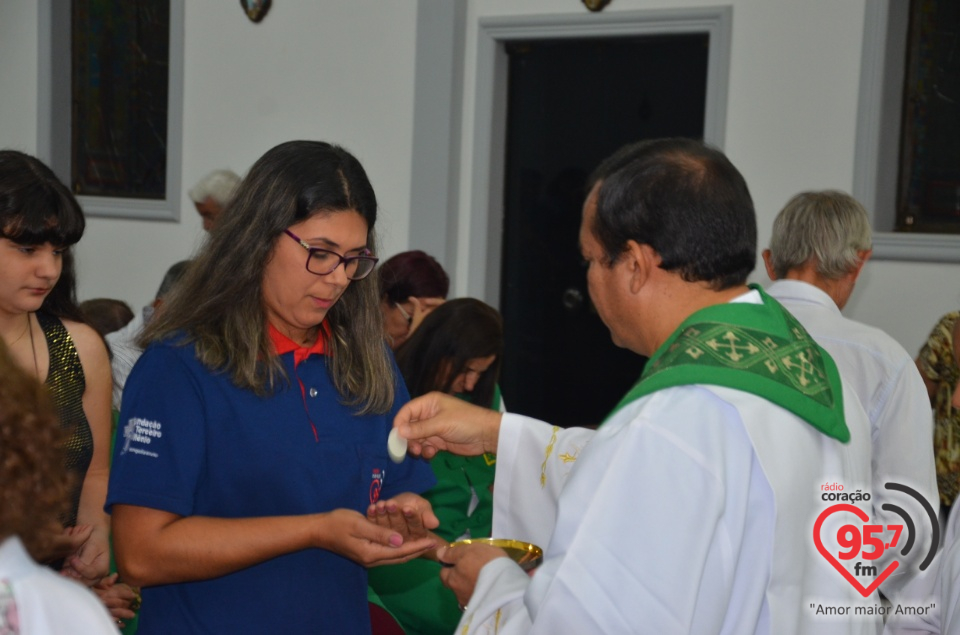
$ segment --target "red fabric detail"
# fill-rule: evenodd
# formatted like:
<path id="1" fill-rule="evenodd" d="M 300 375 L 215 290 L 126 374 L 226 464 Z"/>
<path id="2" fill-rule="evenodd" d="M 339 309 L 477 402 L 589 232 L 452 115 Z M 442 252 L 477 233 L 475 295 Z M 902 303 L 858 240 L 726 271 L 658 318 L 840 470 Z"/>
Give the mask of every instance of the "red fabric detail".
<path id="1" fill-rule="evenodd" d="M 294 357 L 295 367 L 312 354 L 317 354 L 322 355 L 326 354 L 325 345 L 326 340 L 330 335 L 329 325 L 324 320 L 321 324 L 316 341 L 312 346 L 308 347 L 301 346 L 284 335 L 271 324 L 268 323 L 268 334 L 278 355 L 282 355 L 289 352 L 294 352 Z"/>
<path id="2" fill-rule="evenodd" d="M 295 368 L 304 360 L 312 354 L 325 355 L 325 340 L 330 334 L 329 328 L 325 320 L 321 323 L 316 342 L 309 348 L 300 346 L 276 329 L 272 324 L 268 323 L 268 334 L 277 354 L 282 355 L 290 352 L 294 352 L 294 364 Z M 319 442 L 318 432 L 314 423 L 309 415 L 306 398 L 306 390 L 301 378 L 297 376 L 305 411 L 311 426 L 315 441 Z"/>
<path id="3" fill-rule="evenodd" d="M 319 441 L 318 433 L 316 427 L 309 414 L 309 410 L 307 406 L 306 397 L 306 390 L 304 385 L 302 381 L 299 377 L 297 377 L 301 392 L 302 399 L 307 417 L 310 422 L 311 428 L 313 432 L 316 442 L 320 442 Z"/>
<path id="4" fill-rule="evenodd" d="M 391 614 L 383 608 L 371 602 L 368 602 L 371 624 L 371 630 L 373 635 L 405 635 L 405 631 Z"/>

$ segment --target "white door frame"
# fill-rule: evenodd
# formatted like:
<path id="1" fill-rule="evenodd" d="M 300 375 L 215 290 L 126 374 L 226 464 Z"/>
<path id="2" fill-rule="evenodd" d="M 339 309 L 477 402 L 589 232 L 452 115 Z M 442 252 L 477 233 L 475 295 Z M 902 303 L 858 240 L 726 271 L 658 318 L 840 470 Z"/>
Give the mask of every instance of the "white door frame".
<path id="1" fill-rule="evenodd" d="M 499 306 L 502 245 L 504 161 L 505 157 L 508 61 L 505 44 L 513 40 L 606 37 L 708 33 L 709 43 L 704 140 L 720 149 L 724 147 L 732 26 L 732 6 L 689 9 L 481 18 L 478 23 L 472 153 L 467 165 L 471 166 L 469 193 L 461 194 L 462 211 L 454 245 L 447 245 L 446 253 L 455 254 L 454 282 L 459 294 L 480 298 L 494 306 Z"/>

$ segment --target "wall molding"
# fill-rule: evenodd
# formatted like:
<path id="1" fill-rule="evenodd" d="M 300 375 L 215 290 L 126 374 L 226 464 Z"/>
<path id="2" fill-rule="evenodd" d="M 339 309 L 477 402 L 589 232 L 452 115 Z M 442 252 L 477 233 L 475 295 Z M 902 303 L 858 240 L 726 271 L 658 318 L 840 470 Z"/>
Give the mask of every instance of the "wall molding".
<path id="1" fill-rule="evenodd" d="M 464 294 L 483 299 L 492 306 L 499 306 L 501 264 L 507 100 L 507 56 L 504 45 L 512 40 L 606 37 L 707 33 L 710 39 L 704 133 L 705 141 L 720 148 L 724 147 L 733 11 L 730 5 L 687 9 L 564 14 L 482 18 L 478 22 L 474 99 L 473 158 L 469 213 L 466 218 L 468 230 L 459 234 L 457 244 L 447 249 L 466 253 L 466 287 Z"/>
<path id="2" fill-rule="evenodd" d="M 48 164 L 64 183 L 70 184 L 71 94 L 70 0 L 38 0 L 38 105 L 37 156 Z M 184 21 L 185 0 L 170 0 L 170 24 L 166 187 L 164 200 L 148 200 L 124 198 L 77 196 L 78 200 L 86 215 L 93 216 L 178 222 L 180 217 L 183 131 Z"/>
<path id="3" fill-rule="evenodd" d="M 927 262 L 960 262 L 960 234 L 926 234 L 892 231 L 895 225 L 897 188 L 899 176 L 899 149 L 904 72 L 903 63 L 906 52 L 909 3 L 889 0 L 871 0 L 865 4 L 864 24 L 852 194 L 869 211 L 873 231 L 873 259 Z"/>

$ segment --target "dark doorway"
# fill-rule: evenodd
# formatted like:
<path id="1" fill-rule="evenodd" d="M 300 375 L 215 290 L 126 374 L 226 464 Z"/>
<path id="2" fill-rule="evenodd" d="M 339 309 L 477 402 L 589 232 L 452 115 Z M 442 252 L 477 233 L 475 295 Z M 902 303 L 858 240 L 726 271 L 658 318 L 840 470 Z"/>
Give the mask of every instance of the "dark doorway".
<path id="1" fill-rule="evenodd" d="M 566 427 L 599 423 L 639 376 L 645 360 L 631 352 L 615 347 L 590 302 L 577 239 L 586 178 L 601 160 L 627 142 L 667 136 L 703 137 L 709 40 L 708 34 L 600 39 L 572 39 L 507 43 L 509 74 L 501 307 L 505 322 L 506 347 L 501 381 L 507 409 Z"/>

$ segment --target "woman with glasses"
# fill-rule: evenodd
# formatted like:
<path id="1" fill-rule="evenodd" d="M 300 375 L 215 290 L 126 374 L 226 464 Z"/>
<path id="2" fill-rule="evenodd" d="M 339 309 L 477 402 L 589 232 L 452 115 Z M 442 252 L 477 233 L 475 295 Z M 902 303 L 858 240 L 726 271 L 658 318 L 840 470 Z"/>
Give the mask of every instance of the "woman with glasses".
<path id="1" fill-rule="evenodd" d="M 452 394 L 472 403 L 503 411 L 503 406 L 497 385 L 504 345 L 502 318 L 497 310 L 477 299 L 460 298 L 447 301 L 428 315 L 418 329 L 396 352 L 397 362 L 411 395 L 416 397 L 434 390 Z M 436 532 L 443 540 L 489 537 L 491 532 L 493 492 L 496 458 L 493 454 L 468 457 L 440 452 L 429 462 L 437 478 L 437 485 L 424 495 L 431 504 L 441 523 Z M 462 615 L 454 593 L 441 584 L 439 563 L 420 559 L 399 565 L 373 568 L 370 573 L 370 584 L 386 607 L 399 621 L 409 635 L 438 635 L 453 633 Z"/>
<path id="2" fill-rule="evenodd" d="M 239 632 L 370 632 L 365 565 L 406 561 L 436 546 L 425 530 L 438 524 L 427 502 L 410 492 L 427 490 L 435 481 L 428 464 L 410 458 L 397 465 L 387 455 L 387 438 L 395 412 L 409 398 L 383 341 L 376 279 L 371 277 L 377 200 L 361 164 L 343 148 L 320 142 L 292 141 L 271 149 L 253 165 L 198 257 L 141 336 L 146 349 L 125 384 L 108 501 L 112 509 L 117 560 L 123 576 L 144 586 L 139 633 Z M 374 524 L 365 515 L 377 500 L 387 501 L 388 522 Z"/>
<path id="3" fill-rule="evenodd" d="M 423 251 L 413 250 L 396 254 L 384 262 L 378 270 L 381 289 L 380 309 L 383 315 L 385 333 L 390 347 L 395 350 L 409 338 L 431 311 L 444 302 L 449 290 L 449 277 L 437 260 Z"/>

